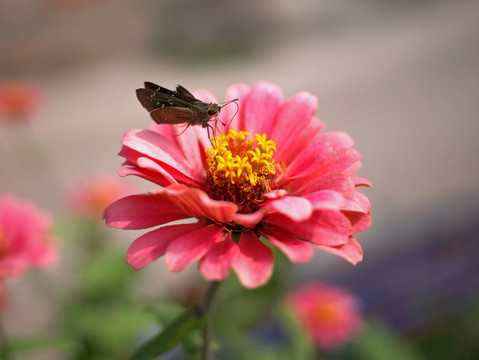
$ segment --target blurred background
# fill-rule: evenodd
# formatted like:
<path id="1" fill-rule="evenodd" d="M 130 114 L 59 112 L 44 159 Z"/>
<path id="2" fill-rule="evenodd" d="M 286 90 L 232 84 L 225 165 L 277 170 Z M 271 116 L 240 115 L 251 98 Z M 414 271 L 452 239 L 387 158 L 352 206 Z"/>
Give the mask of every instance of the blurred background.
<path id="1" fill-rule="evenodd" d="M 134 90 L 148 80 L 170 88 L 180 83 L 188 89 L 207 88 L 221 101 L 228 86 L 233 83 L 253 84 L 260 80 L 275 82 L 283 89 L 285 98 L 304 90 L 319 97 L 318 117 L 326 123 L 326 130 L 348 131 L 364 158 L 360 176 L 370 178 L 375 188 L 362 191 L 372 200 L 373 226 L 358 237 L 365 250 L 364 262 L 354 267 L 333 256 L 318 252 L 311 263 L 294 267 L 301 277 L 322 279 L 348 287 L 363 299 L 367 316 L 378 319 L 420 349 L 432 344 L 444 358 L 472 358 L 477 355 L 478 321 L 479 273 L 479 174 L 477 134 L 479 130 L 479 2 L 472 0 L 420 0 L 412 1 L 374 0 L 237 1 L 149 0 L 0 0 L 0 81 L 19 81 L 35 85 L 43 91 L 39 109 L 28 124 L 0 123 L 0 190 L 34 200 L 40 207 L 59 215 L 65 212 L 67 191 L 92 173 L 115 174 L 123 160 L 117 155 L 122 135 L 129 129 L 149 127 L 151 121 L 136 99 Z M 10 285 L 14 306 L 3 316 L 8 333 L 29 334 L 45 327 L 52 312 L 47 297 L 30 289 L 35 277 Z M 115 232 L 114 237 L 123 253 L 138 233 Z M 146 271 L 168 277 L 162 260 Z M 69 269 L 75 257 L 63 254 L 61 268 Z M 152 186 L 136 179 L 135 185 L 146 191 Z M 53 270 L 54 285 L 62 286 L 62 278 Z M 31 308 L 32 298 L 40 308 Z"/>

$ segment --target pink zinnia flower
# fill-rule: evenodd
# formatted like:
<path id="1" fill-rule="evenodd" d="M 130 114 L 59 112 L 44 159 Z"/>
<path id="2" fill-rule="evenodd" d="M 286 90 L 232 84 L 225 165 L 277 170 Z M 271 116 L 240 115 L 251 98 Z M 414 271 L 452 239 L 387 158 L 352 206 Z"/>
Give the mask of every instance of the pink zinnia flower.
<path id="1" fill-rule="evenodd" d="M 232 105 L 223 108 L 218 123 L 219 136 L 210 143 L 204 128 L 192 127 L 177 136 L 183 130 L 166 125 L 154 125 L 147 129 L 137 129 L 127 132 L 122 140 L 123 148 L 119 154 L 127 159 L 119 175 L 137 175 L 161 186 L 147 194 L 130 196 L 116 202 L 106 210 L 106 221 L 109 226 L 124 229 L 144 229 L 187 218 L 196 218 L 196 222 L 163 226 L 147 233 L 135 240 L 128 250 L 127 262 L 137 270 L 164 255 L 169 271 L 181 271 L 199 259 L 199 270 L 207 280 L 223 280 L 233 268 L 244 286 L 252 288 L 265 284 L 273 272 L 273 252 L 264 242 L 280 248 L 292 262 L 307 262 L 313 255 L 313 246 L 342 257 L 354 264 L 362 260 L 362 250 L 354 235 L 366 229 L 370 223 L 370 202 L 356 188 L 361 185 L 370 186 L 369 181 L 353 176 L 360 163 L 360 153 L 352 148 L 353 142 L 347 134 L 340 132 L 320 133 L 324 123 L 313 117 L 317 106 L 317 98 L 305 92 L 294 95 L 284 102 L 280 88 L 274 84 L 259 82 L 251 89 L 244 85 L 233 85 L 228 89 L 226 101 L 238 98 L 239 113 L 233 118 L 236 108 Z M 208 91 L 196 91 L 196 96 L 206 102 L 217 102 Z"/>
<path id="2" fill-rule="evenodd" d="M 134 193 L 136 189 L 131 185 L 126 183 L 119 178 L 101 174 L 96 174 L 78 183 L 70 190 L 69 197 L 69 204 L 74 212 L 82 216 L 90 218 L 101 218 L 106 208 L 115 201 L 121 198 Z"/>
<path id="3" fill-rule="evenodd" d="M 15 82 L 5 82 L 0 84 L 0 119 L 4 118 L 8 120 L 24 120 L 32 116 L 38 108 L 42 96 L 39 88 L 33 85 L 27 83 Z"/>
<path id="4" fill-rule="evenodd" d="M 10 277 L 19 277 L 31 267 L 43 267 L 54 264 L 57 259 L 57 253 L 56 248 L 53 243 L 53 237 L 50 232 L 51 228 L 51 219 L 49 214 L 39 210 L 31 203 L 27 201 L 20 201 L 11 195 L 4 195 L 0 197 L 0 281 Z"/>
<path id="5" fill-rule="evenodd" d="M 356 336 L 360 330 L 363 323 L 363 319 L 360 309 L 360 302 L 357 297 L 345 289 L 329 285 L 319 282 L 311 282 L 304 285 L 289 295 L 287 300 L 291 307 L 299 322 L 304 328 L 307 335 L 320 349 L 331 352 L 339 350 L 347 343 Z"/>

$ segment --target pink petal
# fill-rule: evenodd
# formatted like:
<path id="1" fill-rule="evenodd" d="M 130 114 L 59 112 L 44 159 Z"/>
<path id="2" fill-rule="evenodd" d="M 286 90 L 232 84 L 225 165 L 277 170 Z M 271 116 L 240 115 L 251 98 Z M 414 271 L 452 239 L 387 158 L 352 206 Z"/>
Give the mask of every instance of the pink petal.
<path id="1" fill-rule="evenodd" d="M 300 263 L 309 261 L 312 257 L 314 252 L 310 244 L 293 236 L 293 235 L 286 231 L 273 226 L 267 227 L 264 230 L 260 231 L 262 235 L 268 239 L 271 243 L 277 247 L 289 258 L 291 262 L 296 263 Z"/>
<path id="2" fill-rule="evenodd" d="M 155 132 L 165 137 L 170 143 L 175 144 L 176 142 L 175 126 L 172 126 L 168 124 L 160 124 L 152 123 L 148 128 L 148 130 Z"/>
<path id="3" fill-rule="evenodd" d="M 321 190 L 316 192 L 308 194 L 304 196 L 311 204 L 314 209 L 317 210 L 325 209 L 336 210 L 342 209 L 345 202 L 344 196 L 340 193 L 336 191 L 328 190 Z"/>
<path id="4" fill-rule="evenodd" d="M 340 173 L 344 175 L 349 175 L 343 171 L 345 171 L 353 164 L 359 162 L 361 155 L 357 150 L 349 148 L 342 148 L 330 154 L 328 158 L 324 160 L 318 168 L 311 172 L 307 173 L 303 173 L 301 178 L 293 179 L 291 187 L 296 192 L 304 192 L 306 188 L 310 191 L 314 191 L 314 189 L 318 189 L 318 182 L 324 181 L 324 178 L 330 176 Z M 301 184 L 305 184 L 302 187 Z"/>
<path id="5" fill-rule="evenodd" d="M 247 288 L 254 288 L 262 285 L 266 283 L 272 275 L 273 267 L 273 252 L 257 238 L 253 231 L 242 232 L 238 244 L 239 250 L 233 259 L 232 266 L 238 277 L 241 284 Z"/>
<path id="6" fill-rule="evenodd" d="M 346 215 L 336 210 L 315 210 L 310 218 L 301 222 L 295 222 L 283 216 L 273 216 L 267 220 L 270 223 L 287 230 L 299 238 L 312 242 L 314 244 L 320 244 L 330 246 L 336 246 L 341 245 L 347 242 L 350 234 L 351 224 Z"/>
<path id="7" fill-rule="evenodd" d="M 333 254 L 343 258 L 355 265 L 363 259 L 363 251 L 360 245 L 356 239 L 352 237 L 350 237 L 348 242 L 340 246 L 333 247 L 320 245 L 317 245 L 318 248 L 322 250 Z"/>
<path id="8" fill-rule="evenodd" d="M 347 193 L 354 190 L 354 184 L 350 176 L 339 173 L 333 173 L 331 174 L 327 174 L 313 179 L 302 188 L 300 184 L 297 184 L 300 188 L 294 192 L 301 191 L 308 193 L 324 190 L 331 190 L 342 193 Z M 296 183 L 292 183 L 291 186 L 296 185 Z"/>
<path id="9" fill-rule="evenodd" d="M 313 209 L 311 203 L 307 199 L 300 197 L 289 196 L 285 196 L 274 200 L 267 201 L 264 206 L 269 208 L 287 217 L 296 222 L 305 220 L 311 216 Z"/>
<path id="10" fill-rule="evenodd" d="M 363 194 L 357 191 L 350 191 L 345 197 L 345 202 L 342 207 L 342 210 L 355 211 L 355 212 L 368 213 L 371 207 L 371 204 L 368 198 Z"/>
<path id="11" fill-rule="evenodd" d="M 52 219 L 50 215 L 46 212 L 37 208 L 32 202 L 21 200 L 10 194 L 4 194 L 0 196 L 0 246 L 1 250 L 0 259 L 0 281 L 7 276 L 20 276 L 30 267 L 43 267 L 48 265 L 52 265 L 58 260 L 58 252 L 54 244 L 55 240 L 51 234 Z"/>
<path id="12" fill-rule="evenodd" d="M 287 169 L 287 178 L 298 178 L 303 177 L 308 175 L 313 176 L 316 172 L 321 166 L 331 155 L 333 151 L 332 147 L 330 145 L 316 142 L 307 147 L 291 164 Z"/>
<path id="13" fill-rule="evenodd" d="M 268 209 L 264 207 L 263 207 L 252 213 L 237 213 L 232 216 L 232 221 L 246 228 L 253 228 L 261 221 L 262 221 L 265 215 L 268 211 Z"/>
<path id="14" fill-rule="evenodd" d="M 201 149 L 211 148 L 211 142 L 209 137 L 208 136 L 208 132 L 206 129 L 199 126 L 193 126 L 192 128 L 194 131 L 199 142 Z"/>
<path id="15" fill-rule="evenodd" d="M 271 139 L 275 141 L 278 151 L 277 156 L 281 159 L 282 152 L 287 151 L 289 144 L 296 142 L 298 136 L 310 123 L 317 109 L 318 101 L 316 97 L 306 92 L 300 92 L 287 99 L 281 107 L 276 117 L 276 120 L 271 132 Z"/>
<path id="16" fill-rule="evenodd" d="M 57 248 L 54 244 L 50 243 L 44 243 L 39 246 L 31 256 L 31 260 L 34 265 L 38 267 L 43 267 L 54 264 L 58 263 L 59 259 L 59 253 Z"/>
<path id="17" fill-rule="evenodd" d="M 353 163 L 342 171 L 342 173 L 347 174 L 351 176 L 354 176 L 359 170 L 362 166 L 362 164 L 360 160 L 357 161 Z"/>
<path id="18" fill-rule="evenodd" d="M 346 169 L 353 164 L 357 162 L 361 159 L 361 154 L 357 150 L 350 148 L 341 148 L 332 154 L 324 163 L 321 170 L 320 174 L 325 174 L 330 173 L 341 172 Z"/>
<path id="19" fill-rule="evenodd" d="M 13 278 L 22 276 L 27 270 L 30 264 L 29 265 L 28 257 L 24 254 L 20 254 L 16 255 L 12 254 L 0 261 L 0 276 L 2 279 L 7 277 L 11 277 Z"/>
<path id="20" fill-rule="evenodd" d="M 190 215 L 189 217 L 195 217 L 201 219 L 211 219 L 219 223 L 229 223 L 238 210 L 238 206 L 232 202 L 213 200 L 202 190 L 181 185 L 172 185 L 165 188 L 155 190 L 150 192 L 159 198 L 172 203 L 184 213 Z"/>
<path id="21" fill-rule="evenodd" d="M 247 98 L 244 100 L 244 104 L 242 106 L 244 117 L 244 129 L 240 129 L 250 132 L 252 134 L 257 133 L 261 134 L 265 133 L 269 133 L 274 122 L 275 124 L 276 115 L 281 106 L 282 100 L 282 90 L 275 84 L 264 82 L 258 82 L 253 87 Z"/>
<path id="22" fill-rule="evenodd" d="M 185 130 L 184 128 L 175 126 L 174 128 L 175 136 L 175 140 L 178 144 L 182 151 L 186 160 L 195 174 L 203 173 L 203 164 L 202 159 L 204 155 L 199 143 L 196 132 L 193 127 L 190 127 Z"/>
<path id="23" fill-rule="evenodd" d="M 227 105 L 222 108 L 219 118 L 226 126 L 219 123 L 218 126 L 220 132 L 226 133 L 229 128 L 236 129 L 241 129 L 240 124 L 241 122 L 240 118 L 242 115 L 242 108 L 246 97 L 250 90 L 249 86 L 242 84 L 234 84 L 229 87 L 226 93 L 226 97 L 225 102 L 232 101 L 230 100 L 238 99 L 237 103 L 236 101 L 237 106 L 233 103 Z"/>
<path id="24" fill-rule="evenodd" d="M 165 164 L 190 177 L 194 177 L 197 175 L 192 170 L 191 166 L 186 162 L 181 150 L 175 146 L 163 136 L 154 131 L 148 130 L 134 129 L 125 134 L 122 140 L 122 144 L 127 147 L 153 159 L 161 164 Z"/>
<path id="25" fill-rule="evenodd" d="M 370 211 L 366 213 L 343 211 L 343 213 L 347 216 L 351 223 L 351 234 L 354 235 L 359 233 L 367 229 L 370 225 L 372 220 Z"/>
<path id="26" fill-rule="evenodd" d="M 195 176 L 191 176 L 186 173 L 180 172 L 165 164 L 164 165 L 160 165 L 154 161 L 149 158 L 145 157 L 141 157 L 137 159 L 137 164 L 140 168 L 162 175 L 166 180 L 172 178 L 175 184 L 177 183 L 181 183 L 192 186 L 196 185 L 199 183 L 203 183 L 204 178 Z"/>
<path id="27" fill-rule="evenodd" d="M 179 182 L 175 179 L 180 176 L 181 176 L 181 172 L 176 175 L 178 176 L 170 175 L 168 171 L 166 171 L 164 167 L 160 166 L 158 163 L 147 157 L 138 157 L 136 160 L 136 165 L 140 168 L 155 173 L 159 173 L 159 174 L 164 176 L 165 179 L 170 180 L 170 184 L 174 184 Z"/>
<path id="28" fill-rule="evenodd" d="M 150 195 L 131 195 L 118 200 L 112 204 L 106 209 L 105 214 L 106 224 L 111 227 L 123 229 L 144 229 L 181 219 L 189 218 L 190 216 L 179 209 L 173 204 L 169 202 Z"/>
<path id="29" fill-rule="evenodd" d="M 230 233 L 223 231 L 223 235 L 218 237 L 216 242 L 202 258 L 199 264 L 199 269 L 206 279 L 210 281 L 220 281 L 225 279 L 229 273 L 231 266 L 232 259 L 235 255 L 238 249 L 237 244 L 232 239 Z"/>
<path id="30" fill-rule="evenodd" d="M 184 155 L 184 159 L 198 176 L 203 172 L 203 153 L 204 147 L 200 146 L 201 142 L 196 131 L 198 127 L 196 126 L 192 126 L 188 127 L 184 126 L 165 125 L 159 124 L 154 124 L 147 129 L 163 136 Z M 200 127 L 198 128 L 204 131 L 199 132 L 204 134 L 205 130 Z"/>
<path id="31" fill-rule="evenodd" d="M 191 227 L 193 228 L 188 231 L 178 235 L 167 248 L 165 258 L 166 264 L 169 270 L 175 272 L 182 271 L 195 261 L 205 254 L 209 250 L 223 230 L 220 226 L 213 224 L 206 227 L 207 223 L 196 223 L 202 226 Z"/>
<path id="32" fill-rule="evenodd" d="M 275 159 L 284 161 L 285 164 L 290 164 L 297 157 L 301 156 L 302 151 L 315 141 L 314 140 L 317 135 L 325 126 L 323 122 L 318 119 L 313 117 L 313 118 L 306 128 L 302 128 L 301 132 L 296 136 L 295 141 L 289 142 L 288 146 L 284 146 L 278 147 L 278 151 L 275 153 L 274 157 Z"/>
<path id="33" fill-rule="evenodd" d="M 172 175 L 165 171 L 163 171 L 160 173 L 149 170 L 139 168 L 123 167 L 118 172 L 119 175 L 123 177 L 130 175 L 137 176 L 152 182 L 161 186 L 166 186 L 174 184 L 177 184 L 177 182 Z"/>
<path id="34" fill-rule="evenodd" d="M 164 255 L 169 245 L 181 235 L 185 233 L 191 233 L 205 227 L 205 223 L 195 223 L 191 224 L 184 224 L 167 226 L 156 229 L 141 236 L 134 241 L 130 246 L 127 253 L 127 263 L 136 270 L 137 270 L 147 265 L 156 259 Z"/>
<path id="35" fill-rule="evenodd" d="M 338 131 L 330 131 L 320 135 L 319 140 L 324 143 L 328 143 L 329 144 L 336 150 L 340 148 L 349 148 L 353 146 L 354 145 L 354 141 L 353 140 L 347 133 Z"/>
<path id="36" fill-rule="evenodd" d="M 119 154 L 127 159 L 123 165 L 126 167 L 137 167 L 141 168 L 145 167 L 145 170 L 152 174 L 150 181 L 157 183 L 165 183 L 168 184 L 181 182 L 193 186 L 204 183 L 205 179 L 205 174 L 201 165 L 201 171 L 196 173 L 194 171 L 182 172 L 166 163 L 158 161 L 148 156 L 130 148 L 123 146 Z M 181 149 L 177 149 L 177 154 L 184 159 L 185 159 Z"/>

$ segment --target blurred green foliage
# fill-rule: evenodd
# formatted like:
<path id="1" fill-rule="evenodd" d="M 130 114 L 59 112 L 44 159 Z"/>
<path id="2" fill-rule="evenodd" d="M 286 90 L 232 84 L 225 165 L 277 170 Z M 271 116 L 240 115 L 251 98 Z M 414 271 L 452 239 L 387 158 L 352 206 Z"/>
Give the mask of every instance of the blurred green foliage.
<path id="1" fill-rule="evenodd" d="M 56 233 L 64 240 L 65 251 L 74 254 L 74 260 L 70 265 L 73 276 L 57 295 L 57 321 L 51 332 L 34 338 L 9 339 L 9 346 L 0 354 L 0 358 L 5 359 L 48 351 L 57 354 L 62 358 L 74 360 L 125 359 L 145 360 L 150 359 L 180 360 L 187 359 L 198 360 L 202 341 L 202 328 L 206 319 L 192 303 L 190 299 L 182 299 L 171 292 L 167 299 L 159 297 L 155 303 L 148 302 L 138 296 L 137 285 L 142 282 L 141 272 L 135 272 L 125 262 L 125 249 L 115 246 L 115 239 L 100 220 L 84 219 L 71 217 L 57 220 Z M 213 349 L 217 360 L 287 360 L 291 359 L 360 360 L 383 359 L 396 360 L 451 359 L 479 359 L 479 306 L 474 306 L 458 314 L 444 314 L 440 321 L 421 331 L 399 334 L 380 319 L 367 319 L 362 332 L 343 349 L 335 353 L 329 353 L 317 348 L 307 337 L 302 327 L 284 301 L 285 296 L 298 285 L 296 269 L 298 265 L 293 265 L 276 249 L 272 249 L 275 254 L 275 268 L 272 278 L 265 286 L 251 290 L 243 288 L 233 272 L 221 285 L 212 306 Z M 191 282 L 185 282 L 183 296 L 197 298 L 198 286 Z"/>

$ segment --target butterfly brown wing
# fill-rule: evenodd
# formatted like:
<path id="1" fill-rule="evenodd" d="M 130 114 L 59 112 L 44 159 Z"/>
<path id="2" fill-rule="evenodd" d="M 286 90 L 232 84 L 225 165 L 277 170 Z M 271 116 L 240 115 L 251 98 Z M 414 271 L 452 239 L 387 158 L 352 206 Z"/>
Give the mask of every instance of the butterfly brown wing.
<path id="1" fill-rule="evenodd" d="M 189 103 L 198 102 L 199 100 L 195 98 L 193 94 L 188 91 L 187 89 L 180 85 L 177 86 L 176 91 L 171 90 L 158 85 L 151 82 L 144 82 L 145 89 L 149 90 L 153 90 L 155 92 L 163 94 L 174 98 L 178 98 Z"/>
<path id="2" fill-rule="evenodd" d="M 188 91 L 187 89 L 180 85 L 177 85 L 176 89 L 176 93 L 186 97 L 188 97 L 193 99 L 197 101 L 199 100 L 195 98 L 193 94 Z"/>
<path id="3" fill-rule="evenodd" d="M 197 124 L 198 115 L 192 111 L 188 108 L 172 107 L 161 107 L 151 111 L 150 114 L 151 118 L 158 124 L 184 124 L 193 125 Z"/>

